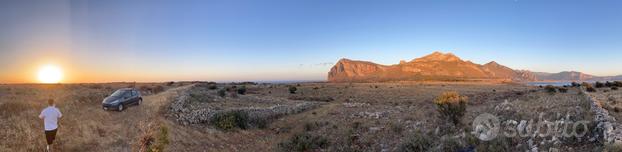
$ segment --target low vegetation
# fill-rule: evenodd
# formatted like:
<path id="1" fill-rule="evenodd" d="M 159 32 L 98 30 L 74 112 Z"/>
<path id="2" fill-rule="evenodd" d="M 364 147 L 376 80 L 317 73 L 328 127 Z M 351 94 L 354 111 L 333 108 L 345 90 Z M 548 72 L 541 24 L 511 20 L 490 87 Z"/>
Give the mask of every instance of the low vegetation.
<path id="1" fill-rule="evenodd" d="M 288 89 L 291 95 L 292 94 L 296 94 L 296 92 L 298 89 L 294 86 L 290 86 Z"/>
<path id="2" fill-rule="evenodd" d="M 249 121 L 249 117 L 247 112 L 242 111 L 229 111 L 231 112 L 216 113 L 212 118 L 210 121 L 210 125 L 211 124 L 217 128 L 227 131 L 230 130 L 237 128 L 242 129 L 247 129 Z"/>
<path id="3" fill-rule="evenodd" d="M 600 88 L 605 87 L 605 84 L 602 83 L 598 81 L 596 83 L 595 81 L 595 86 L 596 88 Z"/>
<path id="4" fill-rule="evenodd" d="M 313 101 L 317 101 L 330 102 L 336 100 L 332 97 L 326 96 L 294 96 L 296 95 L 288 97 L 288 99 L 292 100 L 296 100 Z"/>
<path id="5" fill-rule="evenodd" d="M 435 140 L 434 136 L 431 136 L 421 132 L 415 132 L 415 133 L 407 137 L 406 140 L 401 143 L 398 148 L 398 151 L 405 152 L 420 152 L 429 151 L 435 144 Z"/>
<path id="6" fill-rule="evenodd" d="M 247 89 L 246 86 L 243 86 L 237 89 L 237 93 L 242 95 L 246 94 Z"/>
<path id="7" fill-rule="evenodd" d="M 587 92 L 596 92 L 596 90 L 591 84 L 587 83 L 586 83 L 582 86 L 585 86 Z"/>
<path id="8" fill-rule="evenodd" d="M 140 125 L 140 129 L 142 130 L 141 136 L 140 134 L 137 145 L 137 151 L 142 152 L 161 152 L 166 151 L 166 148 L 169 143 L 169 132 L 168 127 L 160 123 L 157 124 L 153 123 L 146 123 L 148 124 L 144 124 Z"/>
<path id="9" fill-rule="evenodd" d="M 221 97 L 225 97 L 226 95 L 226 90 L 225 89 L 221 89 L 217 91 L 217 95 Z"/>
<path id="10" fill-rule="evenodd" d="M 278 144 L 281 151 L 288 152 L 294 151 L 297 152 L 318 151 L 321 149 L 325 148 L 329 145 L 328 139 L 322 136 L 316 135 L 310 134 L 312 133 L 304 132 L 306 133 L 302 133 L 296 134 L 289 139 L 289 140 L 282 142 Z"/>
<path id="11" fill-rule="evenodd" d="M 441 119 L 448 120 L 454 124 L 456 125 L 460 124 L 460 122 L 466 111 L 467 99 L 469 99 L 465 96 L 461 96 L 456 92 L 450 91 L 452 92 L 444 92 L 434 100 L 437 110 L 439 113 L 441 117 Z"/>
<path id="12" fill-rule="evenodd" d="M 551 85 L 548 85 L 544 87 L 547 92 L 552 94 L 557 92 L 557 88 Z"/>

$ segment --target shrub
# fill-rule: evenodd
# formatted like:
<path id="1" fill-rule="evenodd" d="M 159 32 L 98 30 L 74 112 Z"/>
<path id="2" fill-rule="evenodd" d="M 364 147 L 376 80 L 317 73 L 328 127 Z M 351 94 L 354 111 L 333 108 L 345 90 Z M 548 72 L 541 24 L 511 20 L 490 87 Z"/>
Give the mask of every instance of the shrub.
<path id="1" fill-rule="evenodd" d="M 559 92 L 562 93 L 566 93 L 568 90 L 568 88 L 558 88 Z"/>
<path id="2" fill-rule="evenodd" d="M 481 142 L 477 145 L 476 146 L 476 151 L 493 151 L 498 152 L 507 151 L 511 151 L 513 147 L 513 145 L 510 138 L 502 137 L 498 137 L 490 141 L 485 142 Z"/>
<path id="3" fill-rule="evenodd" d="M 325 137 L 314 135 L 312 135 L 308 133 L 300 133 L 291 137 L 289 140 L 279 143 L 279 146 L 282 151 L 295 151 L 299 152 L 312 151 L 322 149 L 327 147 L 328 145 L 328 141 Z"/>
<path id="4" fill-rule="evenodd" d="M 551 93 L 556 93 L 557 91 L 557 90 L 554 86 L 550 85 L 547 85 L 545 88 L 545 89 L 547 92 L 553 94 Z"/>
<path id="5" fill-rule="evenodd" d="M 618 87 L 614 86 L 610 88 L 612 89 L 610 90 L 618 90 Z"/>
<path id="6" fill-rule="evenodd" d="M 596 83 L 595 81 L 595 86 L 596 88 L 600 88 L 604 87 L 604 84 L 598 81 Z"/>
<path id="7" fill-rule="evenodd" d="M 176 82 L 172 81 L 169 81 L 171 82 L 167 82 L 166 85 L 167 86 L 171 86 Z"/>
<path id="8" fill-rule="evenodd" d="M 578 87 L 582 85 L 576 82 L 572 82 L 571 85 L 573 87 Z"/>
<path id="9" fill-rule="evenodd" d="M 404 130 L 404 127 L 399 123 L 392 123 L 388 124 L 390 125 L 391 132 L 392 131 L 395 133 L 401 134 Z"/>
<path id="10" fill-rule="evenodd" d="M 604 145 L 602 150 L 606 152 L 617 152 L 622 151 L 622 145 L 616 144 L 611 144 L 609 143 Z"/>
<path id="11" fill-rule="evenodd" d="M 434 145 L 434 141 L 433 137 L 432 137 L 420 132 L 416 132 L 416 133 L 410 136 L 398 146 L 398 151 L 409 152 L 418 152 L 427 151 L 431 149 Z"/>
<path id="12" fill-rule="evenodd" d="M 154 87 L 153 86 L 152 90 L 154 94 L 156 94 L 164 91 L 165 90 L 163 86 L 159 85 L 158 85 Z"/>
<path id="13" fill-rule="evenodd" d="M 447 152 L 454 151 L 452 152 L 460 151 L 465 147 L 460 143 L 459 139 L 449 138 L 444 138 L 440 140 L 439 149 L 441 151 Z"/>
<path id="14" fill-rule="evenodd" d="M 296 100 L 313 101 L 317 101 L 330 102 L 335 100 L 334 98 L 327 96 L 298 96 L 295 95 L 288 97 L 288 99 L 292 100 Z"/>
<path id="15" fill-rule="evenodd" d="M 297 90 L 298 89 L 294 86 L 290 86 L 288 90 L 289 90 L 290 94 L 295 94 Z"/>
<path id="16" fill-rule="evenodd" d="M 591 92 L 596 92 L 596 90 L 593 86 L 592 88 L 592 85 L 588 84 L 586 86 L 585 84 L 586 90 L 586 91 Z"/>
<path id="17" fill-rule="evenodd" d="M 165 151 L 166 147 L 169 143 L 168 134 L 169 131 L 167 127 L 163 125 L 159 125 L 159 127 L 157 127 L 152 123 L 150 123 L 146 125 L 141 125 L 140 128 L 142 131 L 141 135 L 139 136 L 139 140 L 137 144 L 138 148 L 138 151 L 143 152 L 160 152 Z"/>
<path id="18" fill-rule="evenodd" d="M 244 95 L 245 94 L 247 90 L 245 86 L 243 86 L 237 89 L 238 94 L 240 94 Z"/>
<path id="19" fill-rule="evenodd" d="M 226 95 L 226 90 L 224 89 L 220 89 L 219 91 L 218 89 L 217 95 L 221 97 L 225 97 Z"/>
<path id="20" fill-rule="evenodd" d="M 615 80 L 614 85 L 618 87 L 622 87 L 622 81 L 616 81 Z"/>
<path id="21" fill-rule="evenodd" d="M 466 111 L 466 109 L 467 97 L 459 95 L 457 92 L 444 92 L 434 100 L 435 105 L 436 103 L 437 110 L 440 114 L 440 118 L 450 121 L 456 125 L 460 124 L 460 120 L 464 115 Z"/>
<path id="22" fill-rule="evenodd" d="M 606 81 L 604 85 L 606 86 L 604 87 L 610 87 L 614 86 L 614 83 L 610 82 L 611 81 Z"/>
<path id="23" fill-rule="evenodd" d="M 209 90 L 214 90 L 218 88 L 215 84 L 210 84 L 208 87 Z"/>
<path id="24" fill-rule="evenodd" d="M 216 127 L 216 128 L 224 130 L 230 130 L 235 128 L 246 129 L 248 125 L 249 119 L 248 113 L 247 113 L 243 111 L 231 111 L 229 112 L 223 112 L 214 114 L 214 115 L 210 121 L 210 123 Z"/>

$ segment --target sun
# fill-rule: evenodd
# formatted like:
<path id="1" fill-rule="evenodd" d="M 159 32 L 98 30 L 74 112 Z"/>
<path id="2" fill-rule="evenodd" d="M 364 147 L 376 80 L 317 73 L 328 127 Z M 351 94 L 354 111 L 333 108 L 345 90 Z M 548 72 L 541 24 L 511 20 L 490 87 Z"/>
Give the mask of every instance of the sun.
<path id="1" fill-rule="evenodd" d="M 61 81 L 62 77 L 62 73 L 61 69 L 57 66 L 53 65 L 45 65 L 40 68 L 38 72 L 38 78 L 41 83 L 58 83 Z"/>

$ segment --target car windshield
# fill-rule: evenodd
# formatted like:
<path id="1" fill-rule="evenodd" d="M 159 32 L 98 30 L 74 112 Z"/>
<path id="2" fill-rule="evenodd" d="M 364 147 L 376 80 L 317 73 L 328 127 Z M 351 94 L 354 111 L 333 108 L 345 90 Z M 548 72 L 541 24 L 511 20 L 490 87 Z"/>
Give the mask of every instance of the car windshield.
<path id="1" fill-rule="evenodd" d="M 111 96 L 115 96 L 116 97 L 121 96 L 126 92 L 123 90 L 118 90 L 114 92 Z"/>

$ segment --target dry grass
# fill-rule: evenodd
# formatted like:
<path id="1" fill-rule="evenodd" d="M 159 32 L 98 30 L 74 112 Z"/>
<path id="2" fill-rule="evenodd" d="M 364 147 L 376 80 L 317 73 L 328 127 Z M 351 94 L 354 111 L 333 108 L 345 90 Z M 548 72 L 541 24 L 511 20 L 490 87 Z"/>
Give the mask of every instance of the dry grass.
<path id="1" fill-rule="evenodd" d="M 59 129 L 55 143 L 53 147 L 56 151 L 86 151 L 94 149 L 101 151 L 131 151 L 131 143 L 138 134 L 137 127 L 138 120 L 148 118 L 146 106 L 129 107 L 125 112 L 102 111 L 101 106 L 101 101 L 116 89 L 131 85 L 126 83 L 111 83 L 109 84 L 82 84 L 60 85 L 4 85 L 0 86 L 1 93 L 0 100 L 0 115 L 4 119 L 0 119 L 0 137 L 3 142 L 0 151 L 42 151 L 45 147 L 45 140 L 43 136 L 43 122 L 37 117 L 41 109 L 45 108 L 47 98 L 55 99 L 57 107 L 62 111 L 64 117 L 59 120 Z M 149 102 L 153 100 L 149 97 L 144 101 Z M 160 85 L 158 84 L 143 84 L 147 85 Z"/>
<path id="2" fill-rule="evenodd" d="M 228 131 L 210 127 L 187 125 L 182 125 L 165 117 L 165 111 L 172 99 L 189 88 L 176 86 L 185 84 L 177 82 L 171 85 L 161 84 L 135 84 L 136 87 L 146 86 L 150 87 L 163 86 L 167 91 L 155 94 L 145 93 L 144 105 L 129 108 L 123 112 L 110 112 L 100 110 L 101 99 L 117 88 L 129 86 L 129 84 L 39 85 L 0 85 L 0 125 L 0 140 L 4 142 L 0 146 L 0 151 L 37 151 L 44 148 L 41 120 L 36 117 L 44 105 L 45 98 L 53 98 L 59 101 L 58 106 L 65 116 L 62 120 L 56 151 L 87 151 L 95 149 L 99 151 L 137 151 L 137 143 L 149 143 L 146 147 L 153 147 L 158 139 L 158 127 L 139 127 L 147 122 L 158 122 L 156 126 L 166 126 L 168 143 L 163 150 L 172 151 L 277 151 L 287 147 L 300 147 L 328 151 L 399 151 L 401 147 L 408 147 L 404 141 L 419 141 L 415 133 L 424 132 L 437 139 L 434 143 L 443 146 L 432 149 L 449 150 L 474 145 L 480 149 L 499 149 L 524 151 L 526 147 L 516 147 L 527 143 L 522 139 L 502 140 L 491 142 L 474 142 L 466 137 L 452 138 L 469 129 L 471 121 L 481 113 L 491 113 L 506 119 L 526 120 L 538 118 L 539 113 L 543 112 L 546 116 L 557 117 L 557 113 L 564 114 L 569 113 L 579 119 L 587 119 L 592 116 L 587 112 L 589 106 L 575 88 L 569 88 L 568 92 L 551 94 L 542 89 L 528 86 L 511 84 L 479 83 L 431 83 L 409 82 L 385 83 L 317 83 L 287 84 L 205 84 L 206 89 L 196 93 L 193 103 L 196 109 L 208 107 L 213 109 L 242 108 L 246 107 L 267 108 L 277 104 L 285 106 L 322 98 L 332 98 L 332 102 L 320 102 L 321 106 L 295 114 L 287 115 L 274 120 L 263 128 L 254 128 L 246 130 Z M 464 116 L 460 122 L 466 125 L 451 132 L 436 132 L 437 128 L 447 122 L 438 119 L 439 115 L 434 102 L 437 96 L 445 91 L 454 91 L 469 98 Z M 235 97 L 225 94 L 222 98 L 217 92 L 233 85 L 245 85 L 247 89 L 246 94 Z M 584 143 L 579 143 L 574 145 L 556 145 L 561 150 L 569 149 L 589 151 L 598 145 Z M 290 93 L 289 86 L 296 86 L 295 94 Z M 419 145 L 429 145 L 425 142 Z M 203 96 L 204 92 L 210 96 Z"/>

